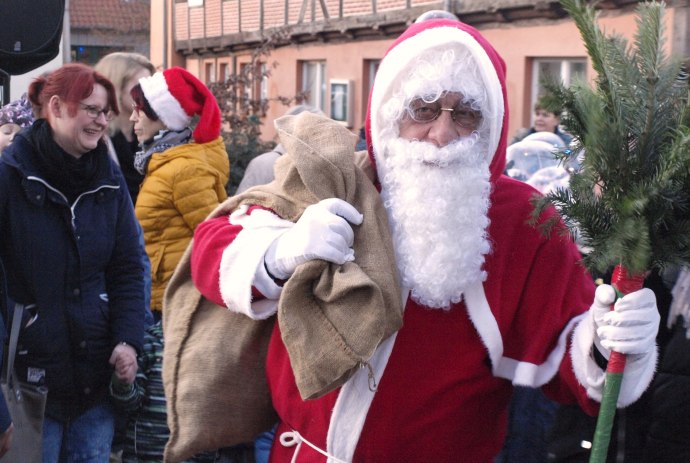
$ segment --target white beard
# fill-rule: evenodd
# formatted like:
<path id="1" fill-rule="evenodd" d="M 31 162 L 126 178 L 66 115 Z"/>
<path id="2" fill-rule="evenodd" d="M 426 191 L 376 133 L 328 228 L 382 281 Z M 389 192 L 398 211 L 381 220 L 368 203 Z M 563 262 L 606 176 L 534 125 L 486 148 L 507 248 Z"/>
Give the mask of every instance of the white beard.
<path id="1" fill-rule="evenodd" d="M 382 196 L 388 212 L 399 269 L 404 287 L 410 289 L 413 300 L 427 307 L 447 309 L 454 303 L 460 302 L 464 291 L 469 287 L 486 279 L 486 272 L 482 269 L 484 258 L 491 248 L 487 235 L 489 196 L 491 190 L 487 143 L 475 134 L 439 149 L 430 143 L 395 138 L 385 145 L 385 176 L 382 180 Z"/>

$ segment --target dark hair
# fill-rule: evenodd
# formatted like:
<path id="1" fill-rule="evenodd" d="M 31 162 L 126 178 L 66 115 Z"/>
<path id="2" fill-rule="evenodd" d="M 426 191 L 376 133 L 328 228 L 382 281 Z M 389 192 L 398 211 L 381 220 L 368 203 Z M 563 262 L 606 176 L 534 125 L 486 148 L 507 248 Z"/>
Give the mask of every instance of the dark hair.
<path id="1" fill-rule="evenodd" d="M 158 121 L 159 117 L 150 105 L 144 94 L 143 90 L 140 84 L 137 84 L 131 89 L 130 94 L 137 108 L 144 112 L 144 113 L 150 120 L 154 121 Z"/>
<path id="2" fill-rule="evenodd" d="M 534 111 L 543 110 L 551 113 L 560 118 L 562 113 L 562 108 L 559 102 L 555 96 L 549 94 L 545 94 L 538 97 L 538 98 L 534 106 Z"/>
<path id="3" fill-rule="evenodd" d="M 52 96 L 57 96 L 67 104 L 70 117 L 76 114 L 80 102 L 91 95 L 96 84 L 102 85 L 107 93 L 108 108 L 116 114 L 120 114 L 117 102 L 116 93 L 112 84 L 108 79 L 88 66 L 78 63 L 69 63 L 48 74 L 37 78 L 29 85 L 28 97 L 33 106 L 44 109 Z"/>

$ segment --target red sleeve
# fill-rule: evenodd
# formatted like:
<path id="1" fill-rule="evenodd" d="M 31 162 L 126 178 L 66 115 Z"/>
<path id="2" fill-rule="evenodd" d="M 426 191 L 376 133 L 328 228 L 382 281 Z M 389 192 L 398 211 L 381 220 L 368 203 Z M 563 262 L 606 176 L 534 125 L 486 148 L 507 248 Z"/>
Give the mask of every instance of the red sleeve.
<path id="1" fill-rule="evenodd" d="M 195 228 L 191 259 L 191 273 L 194 284 L 204 297 L 221 306 L 225 305 L 220 292 L 220 265 L 224 250 L 231 244 L 243 228 L 239 225 L 230 224 L 228 215 L 205 220 Z M 256 289 L 252 287 L 252 295 L 254 299 L 263 297 Z M 252 206 L 249 211 L 249 215 L 255 209 L 265 209 L 258 206 Z"/>
<path id="2" fill-rule="evenodd" d="M 220 293 L 219 278 L 220 265 L 223 252 L 234 240 L 241 230 L 241 226 L 229 224 L 228 215 L 210 219 L 199 224 L 195 230 L 191 259 L 191 268 L 192 280 L 199 291 L 208 299 L 219 305 L 225 306 Z"/>
<path id="3" fill-rule="evenodd" d="M 493 192 L 489 231 L 494 248 L 486 260 L 488 276 L 485 286 L 492 289 L 486 294 L 489 304 L 495 312 L 504 343 L 503 356 L 539 365 L 544 364 L 559 342 L 559 337 L 569 322 L 587 311 L 593 300 L 595 287 L 593 280 L 582 264 L 578 249 L 568 236 L 561 236 L 556 229 L 548 239 L 539 229 L 527 222 L 532 212 L 531 198 L 535 192 L 524 184 L 511 179 L 502 178 Z M 598 403 L 587 397 L 586 391 L 576 379 L 571 358 L 571 335 L 557 373 L 543 388 L 549 397 L 561 403 L 578 403 L 588 414 L 597 413 Z M 556 214 L 554 209 L 546 214 Z"/>

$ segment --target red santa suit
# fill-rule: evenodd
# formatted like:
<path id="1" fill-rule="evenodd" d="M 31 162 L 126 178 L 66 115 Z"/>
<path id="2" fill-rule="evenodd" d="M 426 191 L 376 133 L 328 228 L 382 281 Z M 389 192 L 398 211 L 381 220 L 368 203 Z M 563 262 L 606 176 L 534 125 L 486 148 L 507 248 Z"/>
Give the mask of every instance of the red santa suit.
<path id="1" fill-rule="evenodd" d="M 342 387 L 318 399 L 304 401 L 300 397 L 277 322 L 273 333 L 267 360 L 267 374 L 274 407 L 281 419 L 271 453 L 271 462 L 409 462 L 492 461 L 501 448 L 506 430 L 507 412 L 513 384 L 543 387 L 549 396 L 563 403 L 579 403 L 587 412 L 596 413 L 601 370 L 588 357 L 593 333 L 586 322 L 580 347 L 573 350 L 572 335 L 576 324 L 585 319 L 594 294 L 593 283 L 581 264 L 577 247 L 568 239 L 557 236 L 548 238 L 527 222 L 533 209 L 529 200 L 536 190 L 504 175 L 508 112 L 506 106 L 504 62 L 475 29 L 453 20 L 431 20 L 411 26 L 390 48 L 380 67 L 372 93 L 367 120 L 372 161 L 376 156 L 380 125 L 375 117 L 387 90 L 399 76 L 396 71 L 425 48 L 460 42 L 480 62 L 494 120 L 491 130 L 491 185 L 488 234 L 492 249 L 483 263 L 488 278 L 463 292 L 463 301 L 446 310 L 434 310 L 421 306 L 405 294 L 404 327 L 380 345 L 370 362 L 373 370 L 361 369 Z M 233 306 L 257 319 L 273 315 L 279 293 L 260 278 L 264 255 L 254 249 L 268 246 L 272 238 L 249 234 L 272 220 L 270 211 L 243 208 L 230 216 L 207 220 L 196 229 L 192 259 L 192 276 L 201 293 L 218 304 Z M 573 354 L 582 372 L 576 377 L 573 367 Z M 638 392 L 622 393 L 631 401 Z M 254 300 L 250 302 L 248 288 L 252 286 Z"/>

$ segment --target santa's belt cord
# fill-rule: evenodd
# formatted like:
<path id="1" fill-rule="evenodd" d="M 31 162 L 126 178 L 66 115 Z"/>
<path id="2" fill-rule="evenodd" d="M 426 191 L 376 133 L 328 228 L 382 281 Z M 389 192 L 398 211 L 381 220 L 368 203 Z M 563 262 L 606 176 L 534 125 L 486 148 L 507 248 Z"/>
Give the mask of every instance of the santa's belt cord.
<path id="1" fill-rule="evenodd" d="M 329 454 L 307 440 L 296 430 L 283 432 L 280 436 L 280 443 L 285 447 L 297 446 L 290 463 L 296 463 L 297 457 L 299 453 L 302 443 L 306 443 L 310 447 L 324 456 L 328 458 L 328 463 L 348 463 Z"/>

